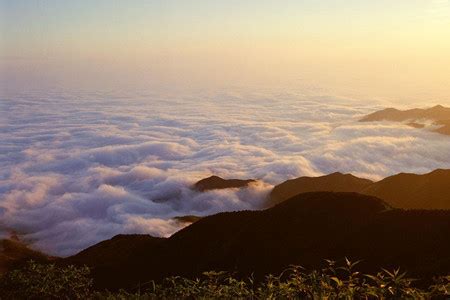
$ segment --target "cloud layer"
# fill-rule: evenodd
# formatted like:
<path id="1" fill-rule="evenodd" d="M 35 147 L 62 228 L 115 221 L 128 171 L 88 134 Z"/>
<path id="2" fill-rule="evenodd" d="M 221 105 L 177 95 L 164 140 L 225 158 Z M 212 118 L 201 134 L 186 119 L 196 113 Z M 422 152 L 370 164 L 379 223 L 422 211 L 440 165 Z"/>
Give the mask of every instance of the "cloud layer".
<path id="1" fill-rule="evenodd" d="M 400 172 L 424 173 L 436 168 L 450 168 L 450 137 L 395 123 L 357 123 L 359 117 L 380 108 L 380 104 L 372 105 L 356 100 L 291 93 L 194 93 L 178 95 L 151 93 L 136 93 L 132 95 L 83 93 L 37 92 L 3 97 L 0 102 L 0 221 L 2 234 L 13 231 L 37 248 L 56 255 L 70 255 L 90 245 L 119 233 L 146 233 L 167 237 L 187 224 L 173 220 L 173 216 L 206 215 L 224 211 L 260 208 L 273 184 L 302 175 L 317 175 L 338 171 L 376 179 Z M 259 183 L 242 190 L 228 190 L 197 193 L 189 188 L 194 182 L 212 174 L 227 177 L 260 179 Z"/>

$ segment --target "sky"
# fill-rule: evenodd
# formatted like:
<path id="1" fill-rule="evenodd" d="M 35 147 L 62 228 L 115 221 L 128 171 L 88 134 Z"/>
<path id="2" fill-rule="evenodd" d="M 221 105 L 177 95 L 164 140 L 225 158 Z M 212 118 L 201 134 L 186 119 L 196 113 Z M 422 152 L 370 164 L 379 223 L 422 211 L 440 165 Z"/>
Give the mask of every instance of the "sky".
<path id="1" fill-rule="evenodd" d="M 300 84 L 309 84 L 347 94 L 396 99 L 406 101 L 413 99 L 449 101 L 450 67 L 450 0 L 384 0 L 374 1 L 334 0 L 230 1 L 208 0 L 150 0 L 112 1 L 0 0 L 1 28 L 0 68 L 3 83 L 52 84 L 73 83 L 74 87 L 95 83 L 109 85 L 137 83 L 172 86 L 177 85 L 192 85 L 204 87 L 246 85 L 255 87 L 266 86 L 296 86 Z"/>

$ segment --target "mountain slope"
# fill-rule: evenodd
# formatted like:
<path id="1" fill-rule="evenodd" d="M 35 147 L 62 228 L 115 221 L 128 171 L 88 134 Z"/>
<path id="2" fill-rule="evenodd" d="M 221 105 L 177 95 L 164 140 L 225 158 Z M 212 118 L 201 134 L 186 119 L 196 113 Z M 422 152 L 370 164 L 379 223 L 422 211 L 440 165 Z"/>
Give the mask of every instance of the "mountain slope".
<path id="1" fill-rule="evenodd" d="M 327 191 L 332 192 L 359 192 L 373 183 L 372 181 L 356 177 L 350 174 L 344 174 L 336 172 L 336 173 L 318 177 L 302 177 L 286 181 L 278 185 L 276 185 L 270 194 L 269 198 L 270 198 L 268 205 L 271 206 L 282 202 L 298 194 L 309 192 Z"/>
<path id="2" fill-rule="evenodd" d="M 170 275 L 197 276 L 208 270 L 228 270 L 241 277 L 253 274 L 257 280 L 269 273 L 278 273 L 291 264 L 298 264 L 311 268 L 320 267 L 324 258 L 339 259 L 346 257 L 365 260 L 360 267 L 365 271 L 379 270 L 380 266 L 389 267 L 400 266 L 415 275 L 428 276 L 450 272 L 450 244 L 447 239 L 450 234 L 450 211 L 407 211 L 392 209 L 384 202 L 378 198 L 352 193 L 335 193 L 323 192 L 302 194 L 264 211 L 246 211 L 222 213 L 202 219 L 166 239 L 155 240 L 149 236 L 121 236 L 92 247 L 73 257 L 65 259 L 64 263 L 86 264 L 93 267 L 96 287 L 113 289 L 134 287 L 151 279 L 158 280 Z M 117 250 L 126 248 L 126 254 Z"/>
<path id="3" fill-rule="evenodd" d="M 363 194 L 377 197 L 384 200 L 394 207 L 406 209 L 450 209 L 450 170 L 436 170 L 430 173 L 421 175 L 403 173 L 391 176 L 377 182 L 372 182 L 366 179 L 359 178 L 352 175 L 336 173 L 329 175 L 318 177 L 302 177 L 284 182 L 274 187 L 268 199 L 268 207 L 286 200 L 294 195 L 306 192 L 335 191 L 357 192 Z"/>
<path id="4" fill-rule="evenodd" d="M 201 180 L 194 184 L 194 189 L 195 189 L 202 192 L 217 189 L 240 188 L 246 187 L 251 183 L 256 181 L 251 179 L 246 180 L 234 179 L 224 179 L 220 177 L 216 176 L 211 176 L 209 177 Z"/>
<path id="5" fill-rule="evenodd" d="M 427 109 L 420 109 L 400 110 L 393 108 L 389 108 L 379 111 L 373 113 L 368 115 L 361 119 L 362 122 L 379 121 L 385 120 L 390 121 L 404 121 L 414 119 L 419 119 L 442 120 L 446 120 L 450 119 L 450 108 L 448 108 L 438 105 Z"/>
<path id="6" fill-rule="evenodd" d="M 427 120 L 432 121 L 439 128 L 434 128 L 433 131 L 446 135 L 450 135 L 450 108 L 445 107 L 438 105 L 431 108 L 425 109 L 417 109 L 404 110 L 404 111 L 393 108 L 389 108 L 379 111 L 375 112 L 364 117 L 359 122 L 391 121 L 398 122 L 403 122 L 408 121 L 408 124 L 414 127 L 423 127 L 422 123 Z"/>
<path id="7" fill-rule="evenodd" d="M 422 175 L 412 174 L 407 174 L 403 173 L 388 177 L 367 187 L 360 192 L 364 194 L 375 196 L 384 200 L 395 207 L 413 209 L 450 209 L 450 170 L 436 170 L 430 173 Z"/>
<path id="8" fill-rule="evenodd" d="M 127 285 L 127 283 L 139 283 L 138 278 L 146 278 L 149 270 L 153 277 L 155 274 L 151 273 L 152 269 L 148 270 L 142 266 L 149 265 L 159 266 L 159 261 L 164 252 L 161 248 L 166 239 L 158 238 L 147 235 L 142 235 L 134 234 L 132 235 L 118 235 L 109 240 L 103 241 L 84 250 L 74 256 L 61 260 L 60 263 L 67 264 L 72 264 L 85 265 L 93 267 L 92 274 L 96 281 L 96 286 L 113 288 Z M 130 275 L 130 279 L 126 278 Z"/>
<path id="9" fill-rule="evenodd" d="M 2 239 L 0 242 L 0 274 L 7 272 L 9 270 L 14 269 L 22 265 L 28 261 L 28 260 L 32 260 L 40 262 L 46 262 L 51 260 L 52 258 L 38 251 L 31 249 L 25 244 L 16 239 Z"/>

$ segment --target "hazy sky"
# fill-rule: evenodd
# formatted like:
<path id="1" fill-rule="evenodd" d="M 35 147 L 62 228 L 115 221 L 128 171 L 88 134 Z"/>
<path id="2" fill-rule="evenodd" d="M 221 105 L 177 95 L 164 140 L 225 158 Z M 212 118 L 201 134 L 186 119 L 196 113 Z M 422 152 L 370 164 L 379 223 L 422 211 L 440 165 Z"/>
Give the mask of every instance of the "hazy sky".
<path id="1" fill-rule="evenodd" d="M 3 80 L 40 80 L 55 81 L 62 78 L 76 82 L 91 81 L 131 82 L 135 81 L 173 83 L 187 82 L 206 86 L 247 84 L 264 85 L 295 85 L 301 83 L 309 83 L 322 87 L 363 94 L 372 97 L 387 97 L 437 99 L 450 100 L 450 0 L 303 0 L 249 0 L 245 1 L 229 0 L 132 0 L 128 1 L 84 0 L 73 1 L 53 0 L 1 0 L 1 35 L 0 62 Z"/>

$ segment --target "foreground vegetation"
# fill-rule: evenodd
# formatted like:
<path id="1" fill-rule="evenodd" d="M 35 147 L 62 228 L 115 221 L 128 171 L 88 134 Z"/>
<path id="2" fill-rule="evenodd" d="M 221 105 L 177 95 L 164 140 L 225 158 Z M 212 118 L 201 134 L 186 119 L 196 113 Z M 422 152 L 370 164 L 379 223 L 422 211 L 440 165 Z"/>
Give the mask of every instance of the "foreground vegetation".
<path id="1" fill-rule="evenodd" d="M 125 291 L 114 292 L 102 291 L 94 291 L 89 269 L 85 267 L 78 267 L 72 266 L 60 267 L 50 264 L 42 265 L 31 261 L 23 268 L 9 272 L 0 279 L 0 299 L 180 299 L 210 299 L 214 298 L 231 299 L 446 299 L 450 298 L 450 276 L 435 278 L 434 283 L 425 289 L 416 287 L 416 280 L 409 278 L 399 270 L 389 271 L 384 269 L 376 275 L 370 275 L 359 273 L 356 269 L 358 262 L 352 263 L 346 259 L 342 265 L 338 265 L 333 261 L 327 261 L 327 266 L 321 270 L 308 272 L 301 267 L 295 266 L 290 267 L 278 276 L 268 275 L 264 281 L 256 283 L 252 278 L 242 280 L 238 279 L 225 272 L 205 272 L 202 278 L 190 279 L 179 277 L 171 277 L 166 279 L 161 283 L 150 282 L 137 286 L 133 292 Z"/>

